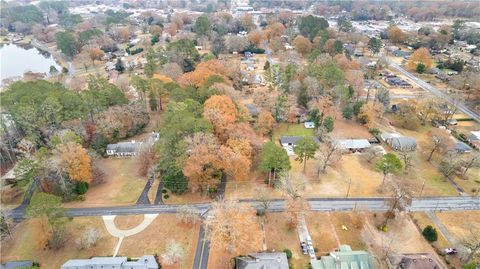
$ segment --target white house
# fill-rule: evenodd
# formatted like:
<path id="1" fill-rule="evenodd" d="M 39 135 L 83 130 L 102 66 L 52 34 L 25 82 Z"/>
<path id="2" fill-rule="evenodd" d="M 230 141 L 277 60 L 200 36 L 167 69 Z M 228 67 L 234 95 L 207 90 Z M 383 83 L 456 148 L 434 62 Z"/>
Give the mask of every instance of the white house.
<path id="1" fill-rule="evenodd" d="M 304 122 L 304 125 L 306 129 L 314 129 L 315 127 L 315 123 L 313 122 Z"/>

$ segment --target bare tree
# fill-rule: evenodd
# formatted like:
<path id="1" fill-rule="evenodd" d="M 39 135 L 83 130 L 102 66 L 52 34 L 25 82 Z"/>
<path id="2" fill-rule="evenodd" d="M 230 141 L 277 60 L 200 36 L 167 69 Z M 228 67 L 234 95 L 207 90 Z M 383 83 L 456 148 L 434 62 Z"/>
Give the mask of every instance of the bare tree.
<path id="1" fill-rule="evenodd" d="M 392 191 L 392 196 L 388 198 L 386 202 L 389 206 L 388 210 L 385 213 L 385 220 L 383 225 L 387 225 L 388 221 L 395 218 L 397 212 L 405 211 L 412 202 L 412 196 L 410 192 L 403 186 L 393 183 L 391 187 Z"/>
<path id="2" fill-rule="evenodd" d="M 11 229 L 13 228 L 14 223 L 12 218 L 10 212 L 4 209 L 3 209 L 1 210 L 0 211 L 0 238 L 2 241 L 5 237 L 9 236 L 10 238 L 12 237 L 11 233 Z"/>
<path id="3" fill-rule="evenodd" d="M 298 216 L 311 208 L 307 200 L 302 197 L 296 196 L 298 197 L 289 197 L 286 202 L 286 211 L 289 217 L 289 222 L 288 222 L 290 230 L 291 229 L 296 228 L 298 224 Z"/>
<path id="4" fill-rule="evenodd" d="M 463 166 L 463 176 L 465 176 L 468 170 L 473 167 L 480 167 L 480 153 L 476 152 L 472 152 L 472 154 L 471 152 L 465 161 L 464 159 Z"/>
<path id="5" fill-rule="evenodd" d="M 96 245 L 97 241 L 101 239 L 101 235 L 100 231 L 92 227 L 88 227 L 85 231 L 81 237 L 76 239 L 76 244 L 78 249 L 81 250 L 88 249 Z"/>
<path id="6" fill-rule="evenodd" d="M 464 247 L 466 252 L 463 259 L 466 263 L 470 262 L 473 258 L 480 257 L 480 230 L 472 228 L 469 233 L 468 236 L 464 237 L 461 241 L 461 243 Z"/>
<path id="7" fill-rule="evenodd" d="M 337 162 L 341 159 L 342 156 L 337 144 L 335 142 L 332 138 L 327 138 L 321 146 L 320 149 L 319 159 L 321 164 L 321 172 L 325 174 L 327 166 L 331 165 Z M 320 173 L 320 168 L 319 171 Z"/>
<path id="8" fill-rule="evenodd" d="M 382 150 L 378 147 L 369 147 L 365 152 L 364 156 L 368 163 L 373 163 L 371 162 L 382 156 L 383 154 Z"/>
<path id="9" fill-rule="evenodd" d="M 261 188 L 259 191 L 258 199 L 260 208 L 257 210 L 257 214 L 260 216 L 266 216 L 266 213 L 269 208 L 270 208 L 271 202 L 269 194 L 269 190 L 268 190 L 265 188 Z"/>
<path id="10" fill-rule="evenodd" d="M 404 173 L 407 174 L 413 166 L 413 154 L 410 152 L 400 152 L 398 153 L 400 157 L 404 164 Z"/>
<path id="11" fill-rule="evenodd" d="M 208 228 L 210 241 L 212 245 L 224 250 L 233 255 L 239 254 L 249 249 L 259 247 L 261 237 L 259 224 L 257 221 L 254 208 L 247 204 L 231 200 L 227 201 L 218 201 L 213 203 L 210 210 L 211 216 L 206 219 L 205 223 Z"/>
<path id="12" fill-rule="evenodd" d="M 428 144 L 427 147 L 429 151 L 427 160 L 430 162 L 435 152 L 441 153 L 445 153 L 452 149 L 454 145 L 453 146 L 453 141 L 450 137 L 450 135 L 444 130 L 440 129 L 436 129 L 431 132 L 431 139 Z"/>
<path id="13" fill-rule="evenodd" d="M 191 223 L 195 224 L 195 223 L 199 218 L 199 213 L 197 209 L 191 206 L 187 205 L 183 205 L 177 210 L 177 214 L 176 215 L 182 222 L 187 223 Z"/>
<path id="14" fill-rule="evenodd" d="M 185 251 L 179 243 L 173 240 L 172 240 L 168 242 L 165 252 L 161 256 L 164 264 L 169 265 L 173 265 L 178 263 L 184 259 L 185 257 Z"/>
<path id="15" fill-rule="evenodd" d="M 461 167 L 461 160 L 458 153 L 454 151 L 449 151 L 444 157 L 441 162 L 439 166 L 439 169 L 442 174 L 447 178 L 455 172 Z"/>

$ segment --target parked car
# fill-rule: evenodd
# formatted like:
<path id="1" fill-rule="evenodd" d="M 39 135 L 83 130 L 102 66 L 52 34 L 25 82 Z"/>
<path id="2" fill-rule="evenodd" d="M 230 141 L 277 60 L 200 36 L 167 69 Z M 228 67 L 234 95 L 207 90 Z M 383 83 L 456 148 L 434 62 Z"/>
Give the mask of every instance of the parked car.
<path id="1" fill-rule="evenodd" d="M 303 255 L 307 255 L 308 253 L 307 245 L 306 243 L 302 241 L 300 244 L 300 245 L 302 252 Z"/>
<path id="2" fill-rule="evenodd" d="M 444 250 L 446 255 L 452 255 L 457 253 L 457 250 L 454 248 L 447 248 Z"/>
<path id="3" fill-rule="evenodd" d="M 316 259 L 315 251 L 313 247 L 314 246 L 308 246 L 308 253 L 311 259 Z"/>

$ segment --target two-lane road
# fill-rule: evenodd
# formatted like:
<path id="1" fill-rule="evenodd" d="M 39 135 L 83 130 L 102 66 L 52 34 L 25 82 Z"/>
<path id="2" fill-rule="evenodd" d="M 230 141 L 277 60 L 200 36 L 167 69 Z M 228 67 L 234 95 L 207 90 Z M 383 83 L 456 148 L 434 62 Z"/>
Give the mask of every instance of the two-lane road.
<path id="1" fill-rule="evenodd" d="M 346 211 L 357 210 L 384 211 L 388 209 L 388 198 L 312 198 L 308 200 L 312 211 Z M 107 207 L 81 208 L 71 208 L 67 210 L 67 215 L 72 217 L 91 216 L 116 215 L 156 214 L 175 213 L 181 205 L 169 204 L 171 205 L 159 204 L 161 205 L 140 205 Z M 424 211 L 447 210 L 455 211 L 466 210 L 480 210 L 480 197 L 458 196 L 452 197 L 432 197 L 414 198 L 407 210 L 412 211 Z M 285 208 L 285 201 L 281 199 L 271 201 L 268 211 L 275 212 L 283 211 Z M 203 213 L 209 209 L 210 203 L 189 204 L 201 213 Z M 24 207 L 12 210 L 12 216 L 17 219 L 24 219 Z M 258 208 L 259 202 L 254 200 L 242 200 L 243 203 L 249 203 Z"/>
<path id="2" fill-rule="evenodd" d="M 412 81 L 420 87 L 438 97 L 443 99 L 456 106 L 458 110 L 467 115 L 476 121 L 480 123 L 480 115 L 477 113 L 471 110 L 462 103 L 457 100 L 455 100 L 446 94 L 419 78 L 415 76 L 403 68 L 399 65 L 390 60 L 388 60 L 390 67 L 394 68 Z"/>

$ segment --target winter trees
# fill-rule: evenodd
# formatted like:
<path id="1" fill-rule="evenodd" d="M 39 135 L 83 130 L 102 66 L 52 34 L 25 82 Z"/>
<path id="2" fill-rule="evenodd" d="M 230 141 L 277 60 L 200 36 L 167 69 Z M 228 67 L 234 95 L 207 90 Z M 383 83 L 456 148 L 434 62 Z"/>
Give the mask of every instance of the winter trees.
<path id="1" fill-rule="evenodd" d="M 83 250 L 88 249 L 96 245 L 98 241 L 102 238 L 100 231 L 92 227 L 88 227 L 84 232 L 81 237 L 76 239 L 75 242 L 79 250 Z"/>
<path id="2" fill-rule="evenodd" d="M 167 265 L 174 265 L 178 263 L 184 259 L 185 257 L 185 251 L 181 245 L 177 242 L 173 240 L 170 240 L 167 245 L 165 252 L 161 255 L 163 263 Z"/>
<path id="3" fill-rule="evenodd" d="M 294 39 L 293 44 L 295 48 L 300 54 L 304 55 L 308 54 L 311 50 L 312 48 L 312 44 L 309 39 L 299 35 Z"/>
<path id="4" fill-rule="evenodd" d="M 387 29 L 387 33 L 388 37 L 392 43 L 401 43 L 405 41 L 406 37 L 405 33 L 398 27 L 396 26 L 392 26 Z"/>
<path id="5" fill-rule="evenodd" d="M 453 149 L 454 145 L 453 141 L 450 137 L 450 136 L 445 130 L 439 129 L 435 129 L 430 132 L 431 138 L 428 142 L 427 148 L 428 150 L 428 156 L 426 160 L 431 161 L 433 154 L 437 152 L 438 153 L 443 154 L 447 152 L 452 149 Z"/>
<path id="6" fill-rule="evenodd" d="M 261 237 L 260 232 L 260 228 L 255 216 L 256 210 L 246 203 L 240 203 L 236 201 L 219 201 L 213 203 L 210 210 L 211 214 L 211 217 L 206 219 L 205 223 L 209 230 L 210 234 L 209 236 L 211 244 L 224 250 L 233 255 L 237 255 L 251 248 L 256 248 L 260 244 L 259 240 Z"/>
<path id="7" fill-rule="evenodd" d="M 323 142 L 320 147 L 319 154 L 319 158 L 321 162 L 321 169 L 318 170 L 322 172 L 322 173 L 326 173 L 327 166 L 332 165 L 336 163 L 340 160 L 342 156 L 337 144 L 335 142 L 332 138 L 326 138 Z"/>

